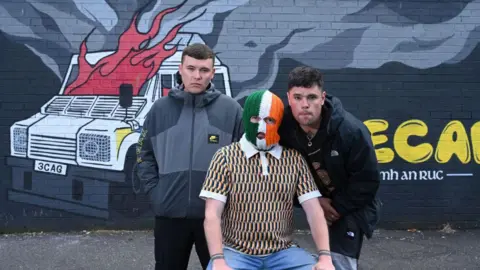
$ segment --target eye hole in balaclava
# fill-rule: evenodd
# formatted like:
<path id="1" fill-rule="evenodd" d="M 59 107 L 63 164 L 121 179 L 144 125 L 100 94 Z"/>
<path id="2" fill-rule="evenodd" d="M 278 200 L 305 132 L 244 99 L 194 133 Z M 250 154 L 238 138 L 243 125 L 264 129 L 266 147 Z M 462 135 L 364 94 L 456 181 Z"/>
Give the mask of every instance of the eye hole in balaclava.
<path id="1" fill-rule="evenodd" d="M 261 90 L 255 92 L 248 96 L 244 104 L 243 119 L 246 139 L 250 142 L 259 150 L 268 150 L 279 142 L 280 138 L 278 133 L 278 129 L 282 120 L 284 111 L 284 106 L 282 100 L 277 96 L 268 90 Z"/>

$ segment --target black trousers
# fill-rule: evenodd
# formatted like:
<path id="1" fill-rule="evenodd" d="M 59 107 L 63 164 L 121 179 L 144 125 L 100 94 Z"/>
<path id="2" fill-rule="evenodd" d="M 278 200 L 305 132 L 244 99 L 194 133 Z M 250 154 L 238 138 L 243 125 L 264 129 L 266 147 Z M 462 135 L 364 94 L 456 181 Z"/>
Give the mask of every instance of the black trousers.
<path id="1" fill-rule="evenodd" d="M 174 218 L 156 217 L 155 222 L 154 236 L 155 240 L 155 270 L 187 270 L 190 256 L 193 244 L 195 244 L 196 251 L 203 269 L 206 269 L 210 259 L 208 248 L 204 232 L 203 219 L 194 219 Z"/>

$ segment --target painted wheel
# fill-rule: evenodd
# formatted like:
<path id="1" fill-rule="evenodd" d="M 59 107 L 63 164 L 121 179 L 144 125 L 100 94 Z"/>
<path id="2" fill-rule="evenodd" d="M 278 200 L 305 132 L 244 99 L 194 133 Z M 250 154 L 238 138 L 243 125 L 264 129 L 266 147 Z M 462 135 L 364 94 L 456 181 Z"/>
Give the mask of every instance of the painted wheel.
<path id="1" fill-rule="evenodd" d="M 150 203 L 145 193 L 143 192 L 141 183 L 136 175 L 136 159 L 135 148 L 133 145 L 127 153 L 124 169 L 125 177 L 124 182 L 111 182 L 109 198 L 110 210 L 119 214 L 122 216 L 131 218 L 141 216 L 150 210 Z"/>

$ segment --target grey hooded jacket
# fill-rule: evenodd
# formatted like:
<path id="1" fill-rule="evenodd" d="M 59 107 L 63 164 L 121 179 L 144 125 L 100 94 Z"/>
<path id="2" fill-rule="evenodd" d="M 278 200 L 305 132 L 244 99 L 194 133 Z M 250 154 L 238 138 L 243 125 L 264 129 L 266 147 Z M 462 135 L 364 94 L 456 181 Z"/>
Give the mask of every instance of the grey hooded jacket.
<path id="1" fill-rule="evenodd" d="M 204 201 L 198 197 L 211 160 L 217 149 L 240 139 L 243 133 L 242 114 L 242 107 L 232 98 L 215 89 L 212 83 L 209 88 L 206 92 L 199 94 L 192 94 L 177 88 L 172 89 L 166 97 L 161 98 L 156 101 L 147 115 L 137 147 L 137 175 L 142 183 L 145 191 L 151 201 L 154 214 L 158 216 L 177 218 L 204 218 Z"/>

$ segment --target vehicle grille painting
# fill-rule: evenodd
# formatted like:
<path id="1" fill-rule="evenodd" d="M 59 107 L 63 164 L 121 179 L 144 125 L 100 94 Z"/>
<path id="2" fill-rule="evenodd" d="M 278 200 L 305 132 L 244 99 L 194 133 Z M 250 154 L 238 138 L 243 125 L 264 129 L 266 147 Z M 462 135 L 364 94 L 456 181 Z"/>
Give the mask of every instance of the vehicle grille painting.
<path id="1" fill-rule="evenodd" d="M 46 159 L 63 160 L 74 161 L 76 158 L 76 140 L 72 139 L 57 137 L 35 135 L 31 134 L 31 140 L 29 150 L 29 155 L 31 158 Z"/>

